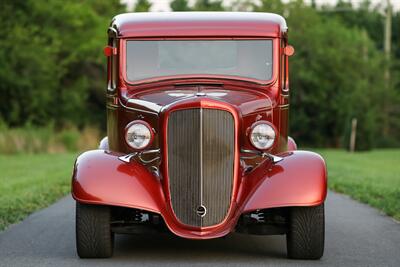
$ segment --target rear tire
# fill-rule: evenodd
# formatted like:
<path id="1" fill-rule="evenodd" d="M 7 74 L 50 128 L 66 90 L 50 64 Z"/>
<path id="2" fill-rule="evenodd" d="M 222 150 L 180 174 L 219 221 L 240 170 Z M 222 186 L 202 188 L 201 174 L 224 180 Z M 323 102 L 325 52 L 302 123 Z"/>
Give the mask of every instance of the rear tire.
<path id="1" fill-rule="evenodd" d="M 114 243 L 114 233 L 111 232 L 110 221 L 110 207 L 106 206 L 81 204 L 77 202 L 76 205 L 76 245 L 78 256 L 81 258 L 107 258 L 112 256 Z"/>
<path id="2" fill-rule="evenodd" d="M 287 253 L 289 258 L 296 259 L 319 259 L 323 256 L 324 248 L 325 227 L 324 214 L 324 204 L 312 207 L 294 207 L 290 209 L 289 226 L 287 237 Z"/>

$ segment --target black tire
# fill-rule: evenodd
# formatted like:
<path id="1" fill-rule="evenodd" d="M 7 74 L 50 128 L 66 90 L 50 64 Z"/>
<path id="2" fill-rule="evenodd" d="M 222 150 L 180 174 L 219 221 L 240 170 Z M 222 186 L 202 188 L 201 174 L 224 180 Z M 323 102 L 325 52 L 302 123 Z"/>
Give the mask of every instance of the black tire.
<path id="1" fill-rule="evenodd" d="M 114 233 L 111 232 L 110 221 L 110 207 L 106 206 L 81 204 L 77 202 L 76 205 L 76 245 L 78 256 L 81 258 L 107 258 L 112 256 L 114 244 Z"/>
<path id="2" fill-rule="evenodd" d="M 287 241 L 287 253 L 289 258 L 296 259 L 319 259 L 323 256 L 324 250 L 325 229 L 324 210 L 324 204 L 312 207 L 294 207 L 290 209 L 289 222 L 289 229 L 286 237 Z"/>

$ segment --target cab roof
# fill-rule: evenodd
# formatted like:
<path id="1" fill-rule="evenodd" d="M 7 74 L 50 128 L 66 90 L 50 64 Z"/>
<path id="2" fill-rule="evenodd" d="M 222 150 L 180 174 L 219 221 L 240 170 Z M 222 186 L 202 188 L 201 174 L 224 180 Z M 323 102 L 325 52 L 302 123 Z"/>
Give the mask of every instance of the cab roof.
<path id="1" fill-rule="evenodd" d="M 159 12 L 147 13 L 127 13 L 118 15 L 114 17 L 111 23 L 111 27 L 117 31 L 118 38 L 140 37 L 195 37 L 197 36 L 202 37 L 206 36 L 211 37 L 280 37 L 287 32 L 287 27 L 285 19 L 279 15 L 271 13 L 241 12 Z"/>

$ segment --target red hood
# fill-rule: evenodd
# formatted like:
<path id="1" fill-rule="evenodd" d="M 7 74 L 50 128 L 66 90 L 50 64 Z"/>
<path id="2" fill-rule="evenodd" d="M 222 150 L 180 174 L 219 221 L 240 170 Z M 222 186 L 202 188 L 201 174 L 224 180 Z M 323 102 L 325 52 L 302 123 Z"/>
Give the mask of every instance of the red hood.
<path id="1" fill-rule="evenodd" d="M 269 94 L 258 91 L 246 89 L 246 90 L 233 89 L 220 86 L 204 85 L 199 86 L 195 85 L 189 85 L 185 86 L 178 86 L 170 88 L 160 89 L 161 88 L 141 91 L 129 91 L 123 98 L 124 104 L 130 107 L 143 109 L 159 113 L 162 108 L 186 99 L 195 98 L 199 96 L 205 96 L 212 99 L 228 103 L 236 107 L 240 111 L 243 116 L 253 113 L 267 110 L 272 108 L 273 104 Z"/>

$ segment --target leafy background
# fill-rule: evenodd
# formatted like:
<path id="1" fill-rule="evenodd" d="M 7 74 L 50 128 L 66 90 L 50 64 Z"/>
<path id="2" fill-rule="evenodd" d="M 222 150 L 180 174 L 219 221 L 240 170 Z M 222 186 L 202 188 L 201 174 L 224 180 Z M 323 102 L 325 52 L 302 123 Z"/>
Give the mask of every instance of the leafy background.
<path id="1" fill-rule="evenodd" d="M 199 0 L 190 5 L 187 0 L 172 0 L 171 9 L 177 11 L 202 10 L 240 10 L 262 12 L 276 12 L 286 17 L 290 28 L 290 42 L 296 47 L 296 54 L 291 59 L 291 110 L 296 112 L 290 118 L 291 134 L 302 146 L 327 147 L 347 147 L 352 117 L 358 119 L 357 150 L 364 150 L 376 147 L 400 147 L 399 62 L 400 55 L 399 34 L 400 17 L 398 12 L 393 14 L 392 54 L 388 58 L 383 51 L 385 6 L 374 6 L 366 0 L 357 8 L 341 0 L 335 6 L 322 6 L 308 5 L 299 0 L 284 3 L 280 0 L 236 1 L 229 7 L 223 6 L 221 1 Z M 88 126 L 99 130 L 101 136 L 105 129 L 105 59 L 102 54 L 102 49 L 106 43 L 106 30 L 111 19 L 115 15 L 126 11 L 126 7 L 117 0 L 106 1 L 82 0 L 65 1 L 55 0 L 2 0 L 0 12 L 2 26 L 0 30 L 0 129 L 29 128 L 46 128 L 56 132 L 71 128 L 77 133 Z M 152 4 L 146 0 L 137 0 L 134 11 L 147 12 Z"/>
<path id="2" fill-rule="evenodd" d="M 288 20 L 290 43 L 295 46 L 296 52 L 290 60 L 291 88 L 291 102 L 290 133 L 301 147 L 314 147 L 327 161 L 329 177 L 329 188 L 346 194 L 380 209 L 400 221 L 400 164 L 400 116 L 400 91 L 399 87 L 400 67 L 400 12 L 393 13 L 392 22 L 391 53 L 384 53 L 384 26 L 387 10 L 385 4 L 373 5 L 368 1 L 364 1 L 357 7 L 340 0 L 335 6 L 316 6 L 314 2 L 309 5 L 299 0 L 288 1 L 274 0 L 239 0 L 231 2 L 231 6 L 223 6 L 222 1 L 197 0 L 190 4 L 185 0 L 173 0 L 170 5 L 172 10 L 179 11 L 202 10 L 232 10 L 280 13 Z M 1 0 L 0 8 L 0 231 L 11 224 L 17 222 L 34 211 L 44 207 L 70 192 L 70 179 L 74 159 L 79 151 L 96 148 L 101 137 L 105 135 L 105 85 L 106 61 L 102 50 L 107 41 L 106 30 L 113 16 L 126 11 L 126 7 L 117 0 L 98 1 L 92 0 Z M 350 153 L 335 148 L 348 148 L 350 127 L 352 118 L 357 118 L 358 124 L 356 149 L 369 152 Z M 148 0 L 136 0 L 133 12 L 147 12 L 152 6 Z M 398 147 L 393 149 L 372 149 Z"/>

